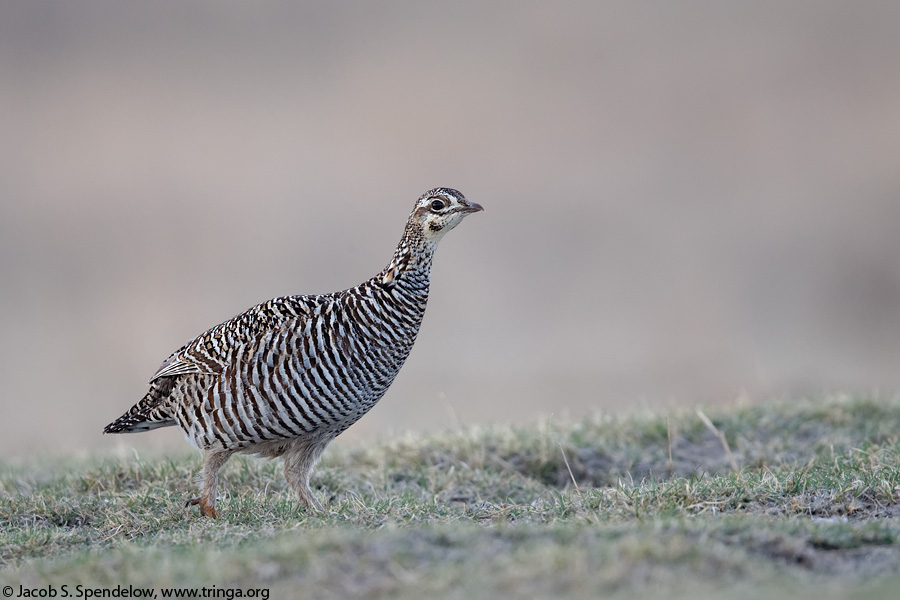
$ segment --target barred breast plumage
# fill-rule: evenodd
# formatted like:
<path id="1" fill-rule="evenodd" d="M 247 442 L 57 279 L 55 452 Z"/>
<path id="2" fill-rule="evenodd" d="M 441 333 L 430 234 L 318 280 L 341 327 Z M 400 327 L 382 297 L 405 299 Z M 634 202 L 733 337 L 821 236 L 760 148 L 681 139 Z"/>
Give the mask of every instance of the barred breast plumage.
<path id="1" fill-rule="evenodd" d="M 418 198 L 390 264 L 374 277 L 353 288 L 330 294 L 281 297 L 264 302 L 205 332 L 169 356 L 151 379 L 149 392 L 127 412 L 104 429 L 104 433 L 140 432 L 177 424 L 192 444 L 205 451 L 201 495 L 187 503 L 199 505 L 202 515 L 216 516 L 217 472 L 234 452 L 251 452 L 267 457 L 284 457 L 285 476 L 305 506 L 322 509 L 309 488 L 309 475 L 328 443 L 364 415 L 386 392 L 411 350 L 425 312 L 433 255 L 440 239 L 467 215 L 483 209 L 455 190 L 437 187 Z"/>

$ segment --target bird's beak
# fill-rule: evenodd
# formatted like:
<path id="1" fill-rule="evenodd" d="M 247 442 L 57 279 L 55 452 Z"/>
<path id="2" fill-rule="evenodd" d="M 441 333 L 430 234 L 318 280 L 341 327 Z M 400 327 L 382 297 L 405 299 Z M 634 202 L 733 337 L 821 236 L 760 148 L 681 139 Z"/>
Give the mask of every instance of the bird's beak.
<path id="1" fill-rule="evenodd" d="M 465 214 L 478 212 L 484 210 L 480 204 L 474 202 L 470 202 L 468 206 L 462 208 L 462 212 L 467 213 Z"/>

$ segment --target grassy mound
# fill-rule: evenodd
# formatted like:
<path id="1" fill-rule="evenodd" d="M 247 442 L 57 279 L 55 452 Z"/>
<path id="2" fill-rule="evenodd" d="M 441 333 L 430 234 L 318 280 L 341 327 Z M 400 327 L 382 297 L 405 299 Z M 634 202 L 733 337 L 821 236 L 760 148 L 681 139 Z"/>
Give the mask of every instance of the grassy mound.
<path id="1" fill-rule="evenodd" d="M 621 418 L 602 416 L 570 424 L 477 428 L 356 447 L 330 449 L 313 477 L 313 487 L 327 508 L 322 515 L 302 511 L 282 478 L 280 463 L 238 456 L 223 469 L 218 522 L 200 518 L 183 503 L 195 490 L 200 454 L 157 458 L 38 459 L 0 464 L 0 580 L 3 585 L 62 589 L 74 597 L 77 584 L 99 589 L 137 586 L 205 588 L 226 598 L 229 589 L 266 589 L 272 596 L 397 598 L 522 596 L 571 598 L 659 593 L 710 597 L 727 588 L 729 597 L 755 597 L 814 591 L 822 597 L 894 597 L 900 578 L 900 474 L 900 401 L 874 398 L 828 398 L 709 411 Z"/>

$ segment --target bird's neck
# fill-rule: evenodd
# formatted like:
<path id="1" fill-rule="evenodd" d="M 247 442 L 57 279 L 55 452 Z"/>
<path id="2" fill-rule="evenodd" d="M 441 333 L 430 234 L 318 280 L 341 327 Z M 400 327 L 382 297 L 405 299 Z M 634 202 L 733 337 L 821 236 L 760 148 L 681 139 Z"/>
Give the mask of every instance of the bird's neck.
<path id="1" fill-rule="evenodd" d="M 428 285 L 433 258 L 438 243 L 426 239 L 420 230 L 408 224 L 388 266 L 382 272 L 381 277 L 384 284 L 402 283 L 416 287 L 424 286 L 424 291 L 427 295 Z"/>

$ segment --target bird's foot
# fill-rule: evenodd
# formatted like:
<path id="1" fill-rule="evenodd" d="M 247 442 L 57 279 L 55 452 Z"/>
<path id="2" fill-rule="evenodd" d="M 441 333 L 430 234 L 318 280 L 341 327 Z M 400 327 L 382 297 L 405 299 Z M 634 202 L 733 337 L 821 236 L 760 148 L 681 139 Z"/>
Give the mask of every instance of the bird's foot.
<path id="1" fill-rule="evenodd" d="M 206 496 L 201 495 L 200 497 L 187 500 L 184 506 L 191 506 L 195 505 L 199 506 L 201 516 L 219 519 L 219 515 L 216 510 L 214 504 L 210 504 L 207 500 Z"/>
<path id="2" fill-rule="evenodd" d="M 322 505 L 308 488 L 305 493 L 302 492 L 298 494 L 300 502 L 304 505 L 308 512 L 315 513 L 315 512 L 323 513 L 326 511 Z"/>

